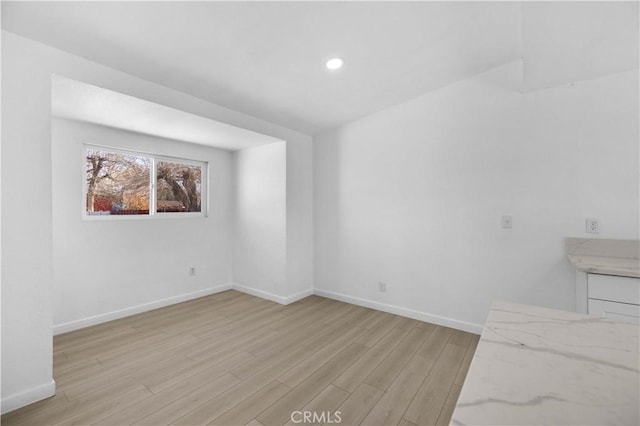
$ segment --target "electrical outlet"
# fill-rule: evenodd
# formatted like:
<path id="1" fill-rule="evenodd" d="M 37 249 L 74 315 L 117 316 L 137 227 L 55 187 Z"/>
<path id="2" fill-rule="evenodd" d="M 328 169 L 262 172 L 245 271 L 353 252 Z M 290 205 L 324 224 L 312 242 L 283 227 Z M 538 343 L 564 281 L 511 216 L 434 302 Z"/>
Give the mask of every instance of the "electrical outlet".
<path id="1" fill-rule="evenodd" d="M 386 292 L 386 283 L 384 282 L 380 282 L 378 283 L 379 285 L 379 291 L 382 292 Z"/>
<path id="2" fill-rule="evenodd" d="M 512 216 L 508 216 L 506 215 L 501 217 L 501 227 L 505 229 L 511 229 L 513 224 L 512 220 Z"/>
<path id="3" fill-rule="evenodd" d="M 196 274 L 196 268 L 194 266 L 190 266 L 189 269 L 189 275 L 191 276 L 195 276 Z"/>
<path id="4" fill-rule="evenodd" d="M 587 218 L 586 221 L 586 232 L 589 233 L 598 234 L 600 230 L 599 222 L 598 219 L 591 218 Z"/>

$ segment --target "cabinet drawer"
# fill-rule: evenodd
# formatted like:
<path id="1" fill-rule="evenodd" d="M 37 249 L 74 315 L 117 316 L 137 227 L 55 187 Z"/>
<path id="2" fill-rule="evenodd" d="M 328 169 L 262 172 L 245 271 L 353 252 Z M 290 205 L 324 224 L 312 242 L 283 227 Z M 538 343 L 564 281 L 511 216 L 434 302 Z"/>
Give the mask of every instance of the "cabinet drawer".
<path id="1" fill-rule="evenodd" d="M 588 307 L 589 315 L 597 316 L 614 320 L 619 320 L 640 323 L 640 305 L 627 304 L 593 299 L 588 299 Z"/>
<path id="2" fill-rule="evenodd" d="M 636 278 L 623 277 L 604 275 L 592 274 L 588 274 L 588 299 L 598 299 L 608 301 L 636 304 L 640 304 L 640 279 Z"/>

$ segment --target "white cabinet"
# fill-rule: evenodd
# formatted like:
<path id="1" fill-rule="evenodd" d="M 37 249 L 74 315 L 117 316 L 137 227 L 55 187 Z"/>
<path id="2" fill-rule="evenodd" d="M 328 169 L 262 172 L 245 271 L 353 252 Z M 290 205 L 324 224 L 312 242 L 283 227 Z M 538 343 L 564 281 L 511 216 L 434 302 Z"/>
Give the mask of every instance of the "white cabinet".
<path id="1" fill-rule="evenodd" d="M 640 305 L 640 279 L 636 278 L 595 274 L 587 274 L 588 286 L 588 298 Z"/>
<path id="2" fill-rule="evenodd" d="M 632 321 L 640 324 L 640 241 L 634 240 L 567 238 L 566 245 L 568 260 L 576 269 L 576 312 L 614 319 Z"/>
<path id="3" fill-rule="evenodd" d="M 629 304 L 593 299 L 588 299 L 588 307 L 589 315 L 612 319 L 615 320 L 620 320 L 634 322 L 640 324 L 640 305 Z"/>
<path id="4" fill-rule="evenodd" d="M 587 310 L 589 315 L 604 317 L 612 319 L 629 321 L 640 323 L 640 279 L 636 278 L 595 274 L 586 273 L 587 289 Z"/>

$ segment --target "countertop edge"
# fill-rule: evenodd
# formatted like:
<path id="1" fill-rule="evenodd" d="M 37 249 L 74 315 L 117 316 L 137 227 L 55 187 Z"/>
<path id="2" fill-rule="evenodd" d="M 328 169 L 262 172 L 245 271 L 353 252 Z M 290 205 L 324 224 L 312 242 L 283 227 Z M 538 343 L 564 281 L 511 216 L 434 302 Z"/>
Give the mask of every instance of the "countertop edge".
<path id="1" fill-rule="evenodd" d="M 590 273 L 636 278 L 640 278 L 640 268 L 638 263 L 638 259 L 630 258 L 610 258 L 603 256 L 596 257 L 606 262 L 606 259 L 615 259 L 619 260 L 622 259 L 628 259 L 630 263 L 634 264 L 635 268 L 633 269 L 622 267 L 618 265 L 602 265 L 583 261 L 584 258 L 594 258 L 594 256 L 576 255 L 568 254 L 567 256 L 571 264 L 578 270 Z"/>

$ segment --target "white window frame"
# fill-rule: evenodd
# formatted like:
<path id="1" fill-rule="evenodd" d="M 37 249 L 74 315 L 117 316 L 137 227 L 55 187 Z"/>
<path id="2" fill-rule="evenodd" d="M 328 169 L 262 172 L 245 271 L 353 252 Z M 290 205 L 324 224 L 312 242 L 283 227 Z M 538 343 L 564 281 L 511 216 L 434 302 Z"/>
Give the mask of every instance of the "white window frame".
<path id="1" fill-rule="evenodd" d="M 208 162 L 179 157 L 162 155 L 141 151 L 125 149 L 95 144 L 86 143 L 82 145 L 82 159 L 80 163 L 82 166 L 82 195 L 81 200 L 82 218 L 85 220 L 150 220 L 184 218 L 207 218 L 209 207 L 208 198 L 208 186 L 209 166 Z M 91 215 L 87 214 L 87 194 L 88 186 L 86 170 L 87 161 L 86 156 L 88 149 L 98 150 L 123 154 L 140 156 L 149 158 L 150 162 L 149 205 L 149 214 L 119 215 Z M 201 212 L 157 212 L 157 196 L 156 192 L 157 172 L 157 162 L 171 162 L 201 167 Z"/>

